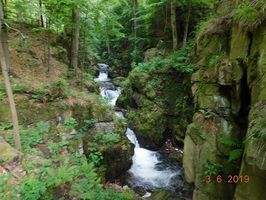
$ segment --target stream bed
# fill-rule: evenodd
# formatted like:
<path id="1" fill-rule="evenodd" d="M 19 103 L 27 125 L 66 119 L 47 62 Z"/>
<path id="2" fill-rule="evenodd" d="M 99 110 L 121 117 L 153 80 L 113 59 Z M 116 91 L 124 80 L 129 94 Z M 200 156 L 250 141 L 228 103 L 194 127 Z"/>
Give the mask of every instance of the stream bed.
<path id="1" fill-rule="evenodd" d="M 153 191 L 157 189 L 162 189 L 174 193 L 178 194 L 178 190 L 183 188 L 184 182 L 182 176 L 182 168 L 179 163 L 171 161 L 166 157 L 160 153 L 156 151 L 152 151 L 141 147 L 135 134 L 134 131 L 128 128 L 125 134 L 132 144 L 134 144 L 134 154 L 132 160 L 133 162 L 131 167 L 128 171 L 128 185 L 132 188 L 141 190 L 147 193 L 142 197 L 149 197 Z M 95 81 L 99 83 L 100 87 L 100 93 L 102 97 L 110 106 L 115 107 L 117 99 L 121 93 L 121 88 L 113 86 L 111 79 L 108 76 L 108 65 L 104 64 L 98 64 L 99 68 L 99 74 Z M 118 117 L 125 118 L 123 112 L 117 112 L 115 113 Z"/>

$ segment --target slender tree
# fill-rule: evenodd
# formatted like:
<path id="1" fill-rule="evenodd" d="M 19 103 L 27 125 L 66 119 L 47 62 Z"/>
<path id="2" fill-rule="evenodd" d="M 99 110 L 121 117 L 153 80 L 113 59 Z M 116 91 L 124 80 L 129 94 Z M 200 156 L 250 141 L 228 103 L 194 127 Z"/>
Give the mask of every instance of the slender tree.
<path id="1" fill-rule="evenodd" d="M 39 0 L 40 15 L 40 23 L 41 27 L 45 28 L 46 26 L 46 18 L 44 12 L 44 8 L 43 1 L 41 0 Z"/>
<path id="2" fill-rule="evenodd" d="M 190 22 L 191 9 L 192 5 L 190 4 L 192 4 L 192 0 L 189 0 L 188 3 L 188 10 L 186 14 L 185 25 L 184 29 L 183 42 L 183 48 L 186 44 L 188 35 L 189 22 Z"/>
<path id="3" fill-rule="evenodd" d="M 173 45 L 173 49 L 174 51 L 177 50 L 178 44 L 177 26 L 176 25 L 176 0 L 171 0 L 171 21 L 172 33 Z"/>
<path id="4" fill-rule="evenodd" d="M 21 150 L 21 146 L 19 130 L 17 112 L 12 90 L 11 85 L 8 74 L 8 66 L 7 66 L 9 62 L 7 62 L 8 58 L 4 52 L 4 50 L 7 49 L 3 47 L 8 44 L 7 43 L 7 42 L 2 40 L 6 38 L 7 37 L 3 37 L 3 33 L 7 32 L 2 30 L 7 28 L 3 22 L 4 16 L 2 3 L 0 0 L 0 36 L 1 40 L 0 47 L 0 57 L 2 72 L 7 93 L 8 99 L 9 102 L 12 115 L 12 119 L 13 125 L 14 135 L 15 145 L 18 150 Z"/>
<path id="5" fill-rule="evenodd" d="M 78 58 L 79 46 L 80 28 L 80 13 L 78 7 L 76 6 L 72 11 L 72 20 L 73 24 L 72 37 L 71 49 L 70 66 L 70 70 L 75 71 L 77 69 L 78 65 Z"/>
<path id="6" fill-rule="evenodd" d="M 132 0 L 133 17 L 133 21 L 134 23 L 133 27 L 134 37 L 134 47 L 136 48 L 137 32 L 137 9 L 138 1 L 136 0 Z"/>

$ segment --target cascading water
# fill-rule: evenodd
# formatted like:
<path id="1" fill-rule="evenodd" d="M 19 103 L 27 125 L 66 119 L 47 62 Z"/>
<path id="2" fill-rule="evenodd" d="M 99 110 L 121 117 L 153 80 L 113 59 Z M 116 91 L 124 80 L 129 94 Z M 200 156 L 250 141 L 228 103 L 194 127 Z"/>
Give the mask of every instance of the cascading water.
<path id="1" fill-rule="evenodd" d="M 125 134 L 127 137 L 135 146 L 134 150 L 133 163 L 129 171 L 130 179 L 129 183 L 132 188 L 141 188 L 147 191 L 151 191 L 160 188 L 168 190 L 173 191 L 178 187 L 182 187 L 183 181 L 180 177 L 182 170 L 180 166 L 176 163 L 172 162 L 164 157 L 159 153 L 155 151 L 151 151 L 144 148 L 141 148 L 134 131 L 128 128 Z M 99 64 L 99 76 L 94 80 L 100 83 L 100 93 L 102 97 L 106 100 L 108 104 L 114 107 L 118 98 L 121 93 L 121 89 L 114 86 L 111 81 L 108 77 L 108 65 L 103 64 Z M 124 118 L 123 112 L 116 112 L 115 114 L 119 117 Z M 145 197 L 149 197 L 150 193 L 146 193 Z"/>

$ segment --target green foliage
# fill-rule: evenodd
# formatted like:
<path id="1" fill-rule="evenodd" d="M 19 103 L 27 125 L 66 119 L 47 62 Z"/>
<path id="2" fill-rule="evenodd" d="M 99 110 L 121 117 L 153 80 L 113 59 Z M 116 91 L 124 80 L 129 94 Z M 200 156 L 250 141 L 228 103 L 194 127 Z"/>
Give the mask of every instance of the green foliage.
<path id="1" fill-rule="evenodd" d="M 66 79 L 60 78 L 55 81 L 50 84 L 52 85 L 48 85 L 48 88 L 50 92 L 50 96 L 55 99 L 56 98 L 64 98 L 68 96 L 69 96 L 69 85 Z"/>
<path id="2" fill-rule="evenodd" d="M 102 163 L 103 157 L 102 153 L 97 150 L 99 149 L 89 148 L 90 152 L 89 156 L 88 157 L 89 162 L 93 163 L 95 166 L 100 166 Z"/>
<path id="3" fill-rule="evenodd" d="M 215 163 L 214 163 L 209 162 L 203 166 L 203 171 L 201 173 L 202 176 L 207 176 L 207 175 L 211 176 L 215 176 L 219 174 L 222 170 L 222 165 Z"/>
<path id="4" fill-rule="evenodd" d="M 255 28 L 262 23 L 266 18 L 266 2 L 261 0 L 244 0 L 233 12 L 233 16 L 234 20 L 238 22 L 243 28 Z"/>
<path id="5" fill-rule="evenodd" d="M 77 120 L 71 117 L 67 119 L 66 119 L 64 123 L 64 126 L 69 129 L 74 129 L 78 124 Z"/>
<path id="6" fill-rule="evenodd" d="M 22 149 L 26 152 L 31 152 L 32 149 L 31 148 L 35 146 L 44 142 L 43 140 L 43 136 L 48 133 L 50 128 L 48 123 L 43 121 L 38 123 L 37 123 L 36 127 L 30 127 L 26 128 L 24 127 L 20 127 L 20 134 L 22 146 Z M 13 136 L 11 131 L 10 134 L 8 136 L 8 141 L 12 144 L 14 144 L 14 141 Z"/>
<path id="7" fill-rule="evenodd" d="M 88 133 L 89 129 L 91 129 L 94 125 L 96 122 L 96 120 L 92 119 L 88 120 L 85 120 L 84 123 L 83 127 L 80 128 L 79 133 L 83 135 Z"/>
<path id="8" fill-rule="evenodd" d="M 228 147 L 239 148 L 243 147 L 242 146 L 242 142 L 236 138 L 232 136 L 228 136 L 224 135 L 223 137 L 219 138 L 219 142 L 224 145 Z"/>
<path id="9" fill-rule="evenodd" d="M 20 93 L 27 93 L 29 92 L 29 88 L 22 83 L 18 84 L 12 84 L 11 86 L 13 93 L 13 94 Z M 7 95 L 5 87 L 2 83 L 0 86 L 0 100 L 1 100 L 7 97 Z"/>
<path id="10" fill-rule="evenodd" d="M 29 200 L 36 200 L 41 198 L 45 193 L 47 189 L 45 183 L 42 181 L 35 179 L 35 177 L 28 177 L 23 180 L 19 189 L 22 199 Z"/>
<path id="11" fill-rule="evenodd" d="M 160 56 L 152 58 L 150 62 L 139 63 L 138 65 L 134 64 L 133 67 L 143 71 L 152 70 L 159 70 L 166 67 L 171 67 L 177 70 L 178 71 L 186 73 L 192 73 L 193 71 L 193 66 L 191 62 L 191 54 L 192 50 L 194 47 L 194 43 L 192 42 L 188 42 L 187 45 L 174 53 L 166 57 L 165 58 Z"/>
<path id="12" fill-rule="evenodd" d="M 228 155 L 228 159 L 227 163 L 224 164 L 230 166 L 231 166 L 230 163 L 234 163 L 236 161 L 240 159 L 243 153 L 243 150 L 244 146 L 241 140 L 238 140 L 238 139 L 231 136 L 224 136 L 220 138 L 219 137 L 219 142 L 227 147 L 229 147 L 231 150 Z M 228 168 L 227 166 L 226 168 Z M 230 172 L 230 169 L 229 170 Z"/>
<path id="13" fill-rule="evenodd" d="M 0 198 L 1 200 L 5 200 L 16 199 L 17 192 L 18 191 L 14 190 L 14 186 L 11 184 L 10 183 L 12 179 L 13 178 L 11 174 L 7 173 L 9 174 L 2 174 L 4 173 L 0 174 Z"/>
<path id="14" fill-rule="evenodd" d="M 173 65 L 172 66 L 179 71 L 186 73 L 192 73 L 193 71 L 193 66 L 191 60 L 191 53 L 194 47 L 194 43 L 193 41 L 189 41 L 186 46 L 177 51 L 176 53 L 171 55 L 167 58 L 165 59 L 169 59 L 165 62 L 169 65 Z"/>
<path id="15" fill-rule="evenodd" d="M 30 170 L 28 175 L 21 179 L 21 181 L 17 184 L 13 184 L 9 181 L 12 179 L 12 175 L 0 175 L 0 195 L 1 199 L 5 200 L 12 199 L 11 196 L 14 196 L 14 200 L 17 194 L 21 195 L 22 199 L 28 200 L 49 199 L 53 199 L 56 197 L 53 197 L 54 191 L 60 191 L 61 189 L 62 194 L 67 194 L 73 197 L 77 197 L 81 198 L 86 197 L 93 197 L 95 190 L 102 190 L 100 187 L 100 180 L 94 170 L 94 167 L 92 163 L 87 163 L 87 162 L 84 156 L 77 158 L 76 163 L 71 164 L 69 158 L 62 158 L 66 161 L 56 167 L 50 164 L 46 165 L 46 164 L 39 166 L 39 170 L 36 170 L 36 164 L 34 164 L 35 171 Z M 62 191 L 62 186 L 69 185 L 70 190 L 66 191 Z M 84 198 L 89 199 L 93 200 L 93 198 Z"/>
<path id="16" fill-rule="evenodd" d="M 120 141 L 120 137 L 119 134 L 113 133 L 98 133 L 94 136 L 94 140 L 93 141 L 97 144 L 102 145 L 108 148 L 109 147 L 119 142 Z"/>
<path id="17" fill-rule="evenodd" d="M 13 124 L 11 123 L 3 124 L 5 123 L 0 122 L 0 131 L 8 130 L 9 129 L 13 128 Z"/>
<path id="18" fill-rule="evenodd" d="M 107 190 L 101 190 L 95 191 L 94 195 L 93 196 L 93 200 L 129 200 L 133 199 L 133 194 L 126 194 L 115 192 L 114 191 L 110 189 L 105 189 Z"/>
<path id="19" fill-rule="evenodd" d="M 229 154 L 229 160 L 228 161 L 230 162 L 238 159 L 241 158 L 243 151 L 243 149 L 236 149 L 232 150 Z"/>

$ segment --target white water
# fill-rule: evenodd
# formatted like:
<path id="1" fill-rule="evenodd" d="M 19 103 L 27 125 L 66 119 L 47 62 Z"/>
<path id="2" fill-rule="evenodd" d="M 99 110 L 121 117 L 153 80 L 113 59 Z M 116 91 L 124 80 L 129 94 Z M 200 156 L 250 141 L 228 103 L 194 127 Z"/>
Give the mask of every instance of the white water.
<path id="1" fill-rule="evenodd" d="M 128 128 L 125 134 L 132 144 L 136 145 L 134 149 L 133 163 L 129 171 L 130 177 L 130 186 L 134 188 L 135 187 L 140 187 L 149 190 L 153 190 L 157 188 L 163 188 L 171 190 L 174 190 L 175 186 L 182 182 L 178 177 L 181 173 L 181 169 L 176 163 L 172 163 L 168 160 L 164 159 L 159 153 L 155 151 L 151 151 L 144 148 L 141 148 L 134 131 Z M 108 66 L 101 64 L 100 66 L 99 64 L 100 70 L 99 76 L 95 80 L 101 83 L 100 92 L 102 97 L 106 100 L 108 104 L 114 107 L 118 98 L 121 93 L 121 89 L 119 88 L 109 87 L 113 86 L 110 82 L 107 70 Z M 115 112 L 118 117 L 124 118 L 123 112 Z M 144 196 L 147 197 L 151 194 L 147 192 Z"/>
<path id="2" fill-rule="evenodd" d="M 99 74 L 98 78 L 94 79 L 95 81 L 100 82 L 104 82 L 109 81 L 108 74 L 109 73 L 105 71 L 101 71 Z"/>
<path id="3" fill-rule="evenodd" d="M 100 87 L 100 92 L 102 97 L 106 100 L 108 104 L 114 107 L 118 98 L 121 93 L 121 89 L 119 88 L 114 89 L 116 90 L 111 90 L 105 87 Z"/>

